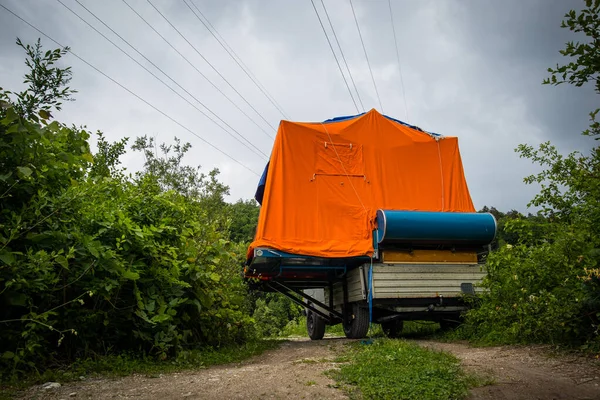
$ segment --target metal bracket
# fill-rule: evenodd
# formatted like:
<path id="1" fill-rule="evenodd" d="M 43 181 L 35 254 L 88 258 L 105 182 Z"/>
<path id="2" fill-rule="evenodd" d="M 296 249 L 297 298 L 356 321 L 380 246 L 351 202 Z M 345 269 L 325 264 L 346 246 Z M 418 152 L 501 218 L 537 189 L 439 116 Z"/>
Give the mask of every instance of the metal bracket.
<path id="1" fill-rule="evenodd" d="M 274 281 L 267 283 L 272 289 L 284 295 L 303 307 L 305 307 L 323 318 L 330 323 L 335 323 L 342 319 L 343 315 L 334 309 L 324 304 L 303 292 L 297 289 L 291 288 L 286 286 L 280 282 Z M 290 293 L 292 292 L 307 300 L 308 303 L 303 301 Z M 329 315 L 318 309 L 313 305 L 316 305 L 329 312 Z"/>

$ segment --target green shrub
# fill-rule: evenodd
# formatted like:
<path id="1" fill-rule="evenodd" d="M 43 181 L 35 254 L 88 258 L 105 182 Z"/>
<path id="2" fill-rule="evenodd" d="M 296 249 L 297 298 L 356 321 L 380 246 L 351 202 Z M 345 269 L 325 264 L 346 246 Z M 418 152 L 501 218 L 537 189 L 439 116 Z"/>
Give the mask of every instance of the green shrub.
<path id="1" fill-rule="evenodd" d="M 128 177 L 119 166 L 119 157 L 125 152 L 127 139 L 111 144 L 100 134 L 97 155 L 90 154 L 89 132 L 53 121 L 49 110 L 73 91 L 67 88 L 48 89 L 39 79 L 53 74 L 60 78 L 51 81 L 60 86 L 68 83 L 64 73 L 50 68 L 61 56 L 61 51 L 43 53 L 39 47 L 28 48 L 29 63 L 37 72 L 31 75 L 29 89 L 13 98 L 10 92 L 0 91 L 0 289 L 0 380 L 34 371 L 41 374 L 46 367 L 58 361 L 131 352 L 160 359 L 184 357 L 192 348 L 240 343 L 255 335 L 252 319 L 249 315 L 246 286 L 240 271 L 246 248 L 229 241 L 229 222 L 223 197 L 229 189 L 217 181 L 218 170 L 203 176 L 196 168 L 184 166 L 181 159 L 191 146 L 176 141 L 174 146 L 161 146 L 162 156 L 146 152 L 154 143 L 143 136 L 137 140 L 133 150 L 144 151 L 147 160 L 143 171 Z"/>

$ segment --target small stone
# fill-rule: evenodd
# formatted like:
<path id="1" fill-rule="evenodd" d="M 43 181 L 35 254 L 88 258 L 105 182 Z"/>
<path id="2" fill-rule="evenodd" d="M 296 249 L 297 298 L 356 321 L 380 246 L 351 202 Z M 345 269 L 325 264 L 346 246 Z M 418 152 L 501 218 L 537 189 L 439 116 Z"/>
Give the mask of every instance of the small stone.
<path id="1" fill-rule="evenodd" d="M 77 395 L 77 393 L 75 392 L 73 392 L 69 394 L 69 397 L 76 397 Z"/>
<path id="2" fill-rule="evenodd" d="M 187 392 L 189 393 L 186 393 L 182 396 L 184 397 L 188 397 L 192 396 L 192 392 Z"/>
<path id="3" fill-rule="evenodd" d="M 79 376 L 79 380 L 83 381 L 83 380 L 87 379 L 83 376 Z"/>
<path id="4" fill-rule="evenodd" d="M 61 384 L 57 382 L 46 382 L 46 383 L 41 386 L 41 387 L 43 390 L 47 390 L 56 389 L 61 387 Z"/>

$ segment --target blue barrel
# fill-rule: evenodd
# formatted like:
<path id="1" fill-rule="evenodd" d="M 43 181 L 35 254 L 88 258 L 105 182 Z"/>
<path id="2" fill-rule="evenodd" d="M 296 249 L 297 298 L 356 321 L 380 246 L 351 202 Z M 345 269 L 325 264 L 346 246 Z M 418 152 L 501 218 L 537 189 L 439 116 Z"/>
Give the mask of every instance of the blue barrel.
<path id="1" fill-rule="evenodd" d="M 492 242 L 496 233 L 496 221 L 493 215 L 486 213 L 433 212 L 388 210 L 377 210 L 377 236 L 378 243 L 445 244 L 468 245 L 486 245 Z"/>

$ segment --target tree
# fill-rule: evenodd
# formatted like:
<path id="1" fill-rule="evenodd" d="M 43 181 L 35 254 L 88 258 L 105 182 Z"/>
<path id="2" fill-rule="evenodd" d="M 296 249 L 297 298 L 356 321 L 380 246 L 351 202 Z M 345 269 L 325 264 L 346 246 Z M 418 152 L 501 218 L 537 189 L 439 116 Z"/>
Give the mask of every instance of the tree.
<path id="1" fill-rule="evenodd" d="M 24 81 L 28 86 L 26 90 L 16 93 L 4 90 L 4 106 L 8 105 L 6 99 L 11 95 L 15 95 L 16 99 L 12 101 L 15 110 L 21 117 L 37 119 L 37 112 L 44 119 L 50 118 L 52 109 L 61 110 L 62 102 L 73 100 L 72 95 L 78 92 L 67 86 L 71 80 L 72 72 L 70 67 L 62 68 L 54 65 L 71 49 L 67 48 L 43 51 L 40 39 L 33 45 L 24 45 L 19 38 L 16 43 L 25 50 L 27 57 L 25 63 L 29 70 L 25 77 Z"/>
<path id="2" fill-rule="evenodd" d="M 588 155 L 576 151 L 564 157 L 556 146 L 547 141 L 537 148 L 523 143 L 515 150 L 522 156 L 543 167 L 542 172 L 524 178 L 526 184 L 538 183 L 542 189 L 528 205 L 542 208 L 537 216 L 521 217 L 506 220 L 502 231 L 512 235 L 516 242 L 502 246 L 487 259 L 488 275 L 483 285 L 489 290 L 482 296 L 481 306 L 469 312 L 467 330 L 471 335 L 491 342 L 544 342 L 580 345 L 600 352 L 600 146 L 593 147 Z M 587 37 L 584 43 L 570 41 L 560 53 L 573 59 L 567 64 L 549 69 L 551 76 L 542 83 L 555 85 L 569 83 L 579 87 L 593 81 L 596 93 L 600 94 L 600 0 L 586 0 L 586 7 L 579 13 L 573 10 L 566 14 L 562 26 L 576 33 L 584 33 Z M 596 136 L 600 134 L 598 123 L 595 119 L 598 109 L 590 112 L 590 126 L 582 135 Z"/>
<path id="3" fill-rule="evenodd" d="M 552 75 L 543 81 L 544 84 L 558 85 L 564 83 L 569 83 L 581 87 L 592 80 L 596 93 L 600 94 L 600 81 L 598 80 L 600 72 L 600 0 L 585 0 L 586 7 L 578 13 L 574 10 L 569 11 L 560 26 L 576 33 L 583 33 L 586 37 L 586 41 L 582 42 L 568 41 L 565 48 L 559 52 L 564 56 L 575 58 L 570 63 L 562 65 L 558 65 L 554 68 L 547 68 Z M 594 136 L 600 135 L 600 123 L 596 121 L 596 116 L 600 109 L 596 109 L 590 113 L 590 127 L 582 133 L 585 135 Z"/>
<path id="4" fill-rule="evenodd" d="M 254 199 L 246 200 L 240 200 L 229 206 L 230 224 L 230 237 L 232 241 L 248 243 L 254 239 L 260 209 Z"/>
<path id="5" fill-rule="evenodd" d="M 2 110 L 0 114 L 0 381 L 81 357 L 124 352 L 163 359 L 189 356 L 194 347 L 242 342 L 255 334 L 247 303 L 247 289 L 240 270 L 246 247 L 228 241 L 227 214 L 215 211 L 225 207 L 223 199 L 229 188 L 218 181 L 216 170 L 204 176 L 198 169 L 182 165 L 182 157 L 190 148 L 189 144 L 162 145 L 163 157 L 154 156 L 154 143 L 142 137 L 135 142 L 147 156 L 146 168 L 134 177 L 124 175 L 118 159 L 126 150 L 126 138 L 111 144 L 99 133 L 98 154 L 92 155 L 89 149 L 89 132 L 52 121 L 48 110 L 56 109 L 64 95 L 65 73 L 55 70 L 51 62 L 29 62 L 32 92 L 20 97 L 1 90 Z M 53 57 L 52 62 L 59 62 L 61 50 L 43 53 L 40 45 L 30 49 L 36 57 Z"/>

